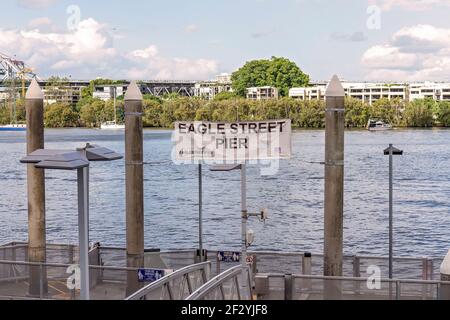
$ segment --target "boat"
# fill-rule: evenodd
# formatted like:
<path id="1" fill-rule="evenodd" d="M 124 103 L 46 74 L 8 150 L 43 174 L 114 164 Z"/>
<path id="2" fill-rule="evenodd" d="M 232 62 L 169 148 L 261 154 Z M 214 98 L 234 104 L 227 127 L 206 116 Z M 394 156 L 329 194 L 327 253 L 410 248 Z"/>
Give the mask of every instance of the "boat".
<path id="1" fill-rule="evenodd" d="M 0 126 L 0 131 L 15 131 L 13 132 L 22 131 L 26 131 L 27 129 L 27 128 L 25 124 L 9 124 L 11 125 L 6 125 Z"/>
<path id="2" fill-rule="evenodd" d="M 117 123 L 117 119 L 116 100 L 116 89 L 115 87 L 113 91 L 114 93 L 114 121 L 108 121 L 104 123 L 101 124 L 101 130 L 123 130 L 125 129 L 125 125 L 123 124 L 121 125 Z"/>
<path id="3" fill-rule="evenodd" d="M 101 124 L 101 129 L 104 130 L 121 130 L 125 129 L 125 125 L 120 125 L 115 122 L 117 121 L 110 121 Z"/>
<path id="4" fill-rule="evenodd" d="M 369 120 L 367 128 L 370 131 L 383 131 L 392 130 L 393 128 L 393 126 L 382 121 L 370 120 Z"/>

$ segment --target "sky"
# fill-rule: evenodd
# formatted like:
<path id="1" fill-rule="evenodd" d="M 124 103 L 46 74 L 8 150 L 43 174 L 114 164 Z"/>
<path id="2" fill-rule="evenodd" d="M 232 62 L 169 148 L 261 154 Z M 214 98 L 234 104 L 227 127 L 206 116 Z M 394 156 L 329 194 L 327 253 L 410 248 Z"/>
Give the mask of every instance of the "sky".
<path id="1" fill-rule="evenodd" d="M 213 79 L 216 74 L 233 72 L 249 60 L 283 56 L 293 61 L 315 81 L 328 80 L 334 73 L 348 81 L 450 81 L 450 0 L 163 0 L 155 1 L 130 0 L 124 1 L 108 0 L 4 0 L 2 4 L 2 17 L 0 23 L 0 52 L 24 61 L 42 78 L 54 75 L 69 77 L 73 79 L 90 79 L 101 77 L 116 79 L 163 80 L 200 80 Z"/>

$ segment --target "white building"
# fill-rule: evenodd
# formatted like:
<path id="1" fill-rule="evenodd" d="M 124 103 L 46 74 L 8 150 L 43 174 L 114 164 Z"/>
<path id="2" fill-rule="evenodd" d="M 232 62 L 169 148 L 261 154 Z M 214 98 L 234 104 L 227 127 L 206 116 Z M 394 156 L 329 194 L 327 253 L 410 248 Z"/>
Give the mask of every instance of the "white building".
<path id="1" fill-rule="evenodd" d="M 438 83 L 430 82 L 406 84 L 392 83 L 358 83 L 342 82 L 346 96 L 361 100 L 370 104 L 378 100 L 383 98 L 391 100 L 397 98 L 406 101 L 412 101 L 418 99 L 430 98 L 439 101 L 450 101 L 450 83 Z M 303 100 L 325 100 L 326 85 L 320 84 L 311 87 L 301 88 L 294 88 L 290 89 L 289 94 L 291 98 Z"/>
<path id="2" fill-rule="evenodd" d="M 409 92 L 410 100 L 423 99 L 430 98 L 439 101 L 450 101 L 450 83 L 440 83 L 427 82 L 423 83 L 416 83 L 410 84 L 409 88 Z"/>
<path id="3" fill-rule="evenodd" d="M 231 79 L 231 75 L 224 73 L 225 74 L 218 75 L 215 80 L 205 81 L 199 82 L 195 84 L 194 91 L 194 96 L 209 100 L 213 100 L 217 94 L 224 92 L 233 92 Z"/>
<path id="4" fill-rule="evenodd" d="M 361 100 L 370 104 L 382 98 L 391 99 L 398 98 L 402 100 L 407 100 L 408 96 L 408 89 L 407 85 L 401 84 L 388 84 L 366 83 L 354 83 L 342 82 L 346 96 Z M 318 85 L 318 86 L 302 88 L 291 88 L 288 95 L 292 98 L 303 100 L 325 100 L 326 85 Z"/>
<path id="5" fill-rule="evenodd" d="M 274 87 L 266 86 L 262 86 L 264 87 L 257 87 L 247 88 L 247 99 L 252 100 L 263 100 L 274 99 L 278 99 L 279 95 L 278 89 Z"/>
<path id="6" fill-rule="evenodd" d="M 325 93 L 326 87 L 324 86 L 314 86 L 316 87 L 295 88 L 290 89 L 289 94 L 290 97 L 295 99 L 304 100 L 324 100 L 325 98 Z"/>
<path id="7" fill-rule="evenodd" d="M 106 101 L 112 99 L 114 99 L 115 94 L 116 98 L 121 96 L 125 94 L 127 87 L 128 86 L 124 84 L 122 85 L 96 85 L 94 88 L 93 97 L 96 98 Z"/>

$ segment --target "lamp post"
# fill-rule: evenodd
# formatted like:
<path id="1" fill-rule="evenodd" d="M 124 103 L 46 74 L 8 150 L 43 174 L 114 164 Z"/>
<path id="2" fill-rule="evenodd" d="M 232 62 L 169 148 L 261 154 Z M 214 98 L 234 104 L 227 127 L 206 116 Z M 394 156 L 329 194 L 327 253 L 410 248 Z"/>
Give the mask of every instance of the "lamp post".
<path id="1" fill-rule="evenodd" d="M 77 170 L 78 194 L 79 247 L 80 283 L 80 299 L 89 301 L 90 297 L 89 291 L 90 287 L 89 282 L 89 185 L 89 169 L 90 161 L 109 161 L 121 159 L 122 156 L 108 149 L 93 145 L 87 144 L 86 147 L 75 150 L 77 151 L 39 149 L 20 160 L 21 163 L 34 165 L 35 168 L 45 170 Z"/>
<path id="2" fill-rule="evenodd" d="M 389 156 L 389 279 L 393 279 L 393 155 L 403 155 L 403 151 L 394 147 L 391 143 L 388 148 L 384 150 L 384 155 Z"/>

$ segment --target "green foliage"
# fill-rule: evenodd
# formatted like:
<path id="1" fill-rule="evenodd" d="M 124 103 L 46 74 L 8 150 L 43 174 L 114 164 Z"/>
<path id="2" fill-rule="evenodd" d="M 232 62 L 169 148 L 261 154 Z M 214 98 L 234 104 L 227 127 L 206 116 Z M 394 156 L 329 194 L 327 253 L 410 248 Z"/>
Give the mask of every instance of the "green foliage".
<path id="1" fill-rule="evenodd" d="M 163 100 L 160 98 L 150 94 L 146 94 L 142 96 L 144 101 L 149 100 L 153 101 L 157 103 L 161 104 Z M 122 97 L 124 97 L 123 95 Z"/>
<path id="2" fill-rule="evenodd" d="M 294 128 L 315 128 L 319 129 L 325 127 L 325 102 L 316 100 L 310 101 L 295 100 L 290 98 L 256 101 L 248 100 L 243 98 L 226 96 L 211 101 L 177 96 L 172 99 L 164 100 L 146 95 L 143 102 L 144 112 L 143 121 L 145 127 L 164 128 L 172 128 L 175 121 L 219 121 L 223 122 L 246 121 L 259 121 L 290 118 Z M 365 128 L 369 119 L 376 119 L 383 120 L 396 126 L 429 127 L 437 123 L 450 127 L 450 102 L 436 102 L 432 100 L 417 100 L 408 104 L 396 99 L 392 100 L 382 99 L 376 102 L 371 106 L 357 99 L 346 98 L 345 104 L 346 108 L 345 117 L 346 126 L 350 128 Z M 99 99 L 85 97 L 75 110 L 63 105 L 50 106 L 46 108 L 46 125 L 50 127 L 62 127 L 78 125 L 89 127 L 99 127 L 104 121 L 110 121 L 114 119 L 114 105 L 112 100 L 105 102 Z M 10 123 L 10 108 L 7 104 L 5 108 L 0 106 L 0 123 Z M 116 100 L 117 122 L 122 123 L 124 119 L 124 104 L 123 100 Z M 25 121 L 25 114 L 22 101 L 17 101 L 17 113 L 19 121 Z"/>
<path id="3" fill-rule="evenodd" d="M 373 103 L 370 109 L 370 118 L 384 121 L 395 126 L 399 126 L 403 124 L 403 114 L 405 107 L 405 102 L 400 99 L 394 99 L 390 100 L 386 98 L 383 98 L 378 100 Z"/>
<path id="4" fill-rule="evenodd" d="M 57 103 L 46 106 L 44 116 L 44 122 L 47 127 L 56 128 L 76 127 L 78 124 L 78 113 L 69 105 L 60 103 Z"/>
<path id="5" fill-rule="evenodd" d="M 85 127 L 100 127 L 103 122 L 107 121 L 111 121 L 114 117 L 113 111 L 109 104 L 99 99 L 95 99 L 93 102 L 82 106 L 80 110 L 80 119 Z"/>
<path id="6" fill-rule="evenodd" d="M 152 127 L 156 128 L 161 127 L 163 126 L 161 122 L 160 115 L 163 113 L 162 108 L 162 104 L 156 100 L 150 99 L 146 99 L 143 101 L 144 113 L 143 120 L 145 128 L 146 127 Z"/>
<path id="7" fill-rule="evenodd" d="M 433 110 L 435 110 L 436 102 L 430 99 L 420 100 L 416 100 L 408 104 L 404 113 L 405 122 L 408 127 L 432 127 L 434 123 L 434 119 Z"/>
<path id="8" fill-rule="evenodd" d="M 436 117 L 438 122 L 442 125 L 446 127 L 450 127 L 450 102 L 448 101 L 442 101 L 437 104 L 437 105 L 435 109 Z"/>
<path id="9" fill-rule="evenodd" d="M 215 95 L 214 101 L 222 101 L 227 100 L 234 99 L 238 98 L 238 95 L 236 93 L 232 92 L 222 92 Z"/>
<path id="10" fill-rule="evenodd" d="M 345 123 L 346 127 L 351 128 L 362 128 L 366 126 L 370 118 L 370 114 L 371 110 L 369 105 L 360 100 L 349 97 L 345 99 Z"/>
<path id="11" fill-rule="evenodd" d="M 0 108 L 0 125 L 4 125 L 12 123 L 11 122 L 11 113 L 9 108 L 3 105 L 1 105 Z"/>
<path id="12" fill-rule="evenodd" d="M 255 60 L 248 62 L 241 68 L 232 75 L 233 88 L 237 95 L 245 97 L 247 88 L 251 87 L 266 86 L 272 86 L 278 88 L 281 96 L 287 96 L 290 88 L 294 87 L 305 86 L 309 85 L 309 76 L 302 72 L 300 68 L 293 62 L 285 58 L 277 57 L 273 57 L 269 60 Z"/>

